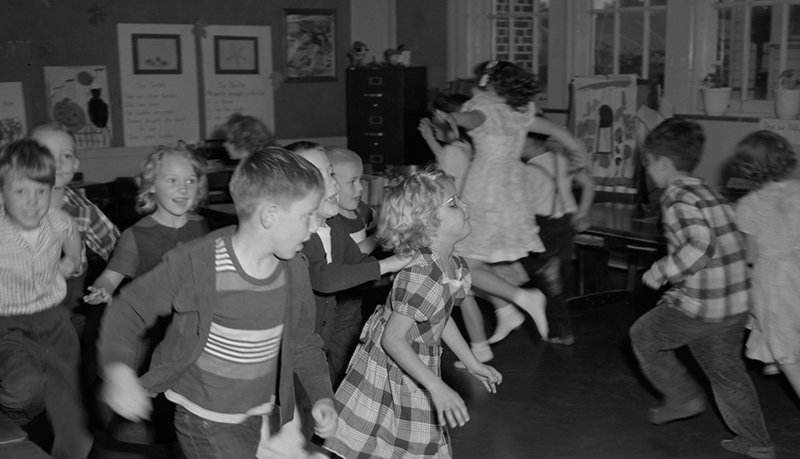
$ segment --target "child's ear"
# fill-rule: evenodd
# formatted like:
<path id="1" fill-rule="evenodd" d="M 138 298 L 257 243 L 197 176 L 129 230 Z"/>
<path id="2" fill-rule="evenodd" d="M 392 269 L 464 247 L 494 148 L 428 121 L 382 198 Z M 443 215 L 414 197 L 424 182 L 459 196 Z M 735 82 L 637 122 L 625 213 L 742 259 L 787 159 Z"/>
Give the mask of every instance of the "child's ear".
<path id="1" fill-rule="evenodd" d="M 272 228 L 275 224 L 279 217 L 279 210 L 276 204 L 270 203 L 264 203 L 263 205 L 259 206 L 258 213 L 259 222 L 263 228 L 268 229 Z"/>

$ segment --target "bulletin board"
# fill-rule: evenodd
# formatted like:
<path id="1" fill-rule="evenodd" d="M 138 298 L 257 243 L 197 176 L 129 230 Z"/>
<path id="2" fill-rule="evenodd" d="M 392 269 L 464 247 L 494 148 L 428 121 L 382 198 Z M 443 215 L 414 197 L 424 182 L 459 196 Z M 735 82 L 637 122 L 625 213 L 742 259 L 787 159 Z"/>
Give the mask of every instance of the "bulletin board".
<path id="1" fill-rule="evenodd" d="M 27 131 L 27 120 L 23 92 L 23 87 L 21 82 L 0 82 L 0 147 L 8 143 L 23 137 Z"/>

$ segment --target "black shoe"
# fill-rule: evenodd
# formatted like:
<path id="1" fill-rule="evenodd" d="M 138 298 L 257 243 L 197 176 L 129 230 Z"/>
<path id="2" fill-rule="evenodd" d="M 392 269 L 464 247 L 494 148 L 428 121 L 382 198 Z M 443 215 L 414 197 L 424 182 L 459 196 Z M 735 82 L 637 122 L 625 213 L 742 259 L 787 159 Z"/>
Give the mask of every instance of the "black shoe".
<path id="1" fill-rule="evenodd" d="M 698 415 L 704 411 L 706 406 L 703 397 L 697 397 L 687 402 L 680 404 L 669 404 L 663 403 L 657 406 L 651 408 L 648 412 L 647 421 L 655 425 L 662 425 L 669 422 Z"/>

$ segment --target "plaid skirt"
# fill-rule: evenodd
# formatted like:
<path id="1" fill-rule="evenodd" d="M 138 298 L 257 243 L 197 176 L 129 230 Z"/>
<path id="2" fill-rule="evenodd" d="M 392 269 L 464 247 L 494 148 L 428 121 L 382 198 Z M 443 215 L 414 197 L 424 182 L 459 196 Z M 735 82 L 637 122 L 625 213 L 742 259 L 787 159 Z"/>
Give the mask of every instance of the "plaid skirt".
<path id="1" fill-rule="evenodd" d="M 385 323 L 385 319 L 377 323 L 365 327 L 366 340 L 359 345 L 350 362 L 346 377 L 335 394 L 339 420 L 336 434 L 325 443 L 326 448 L 347 459 L 383 458 L 387 459 L 452 458 L 452 448 L 446 427 L 440 423 L 430 393 L 405 372 L 387 355 L 379 344 Z M 428 345 L 414 342 L 410 344 L 425 365 L 439 377 L 442 349 L 440 345 Z"/>

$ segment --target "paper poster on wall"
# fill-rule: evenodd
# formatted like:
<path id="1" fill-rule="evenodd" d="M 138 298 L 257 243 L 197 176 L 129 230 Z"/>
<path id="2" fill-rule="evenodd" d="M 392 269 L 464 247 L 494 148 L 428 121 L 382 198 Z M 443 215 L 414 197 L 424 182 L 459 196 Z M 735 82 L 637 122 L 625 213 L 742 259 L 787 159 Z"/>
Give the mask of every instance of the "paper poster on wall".
<path id="1" fill-rule="evenodd" d="M 800 150 L 800 120 L 769 119 L 765 118 L 759 120 L 759 130 L 771 130 L 783 136 L 796 148 L 796 151 Z"/>
<path id="2" fill-rule="evenodd" d="M 109 95 L 106 66 L 96 66 L 66 66 L 44 67 L 45 87 L 47 99 L 48 119 L 59 121 L 74 133 L 78 149 L 110 147 L 112 129 L 110 116 Z"/>
<path id="3" fill-rule="evenodd" d="M 124 123 L 124 146 L 150 146 L 181 141 L 192 143 L 200 139 L 197 69 L 195 43 L 191 25 L 147 24 L 117 24 L 118 36 L 123 119 Z"/>
<path id="4" fill-rule="evenodd" d="M 8 143 L 23 137 L 27 131 L 26 120 L 26 115 L 22 83 L 20 82 L 0 82 L 0 147 Z"/>
<path id="5" fill-rule="evenodd" d="M 206 139 L 224 137 L 220 129 L 231 115 L 235 113 L 253 116 L 261 120 L 274 131 L 274 99 L 270 76 L 272 72 L 272 57 L 271 28 L 267 26 L 206 26 L 207 35 L 202 40 L 205 115 Z"/>
<path id="6" fill-rule="evenodd" d="M 575 77 L 573 81 L 573 112 L 575 119 L 574 131 L 578 138 L 582 140 L 590 156 L 590 170 L 598 187 L 611 187 L 610 191 L 624 191 L 633 187 L 636 165 L 634 153 L 636 147 L 635 126 L 634 121 L 637 109 L 637 75 L 614 75 L 612 76 L 597 76 Z"/>

